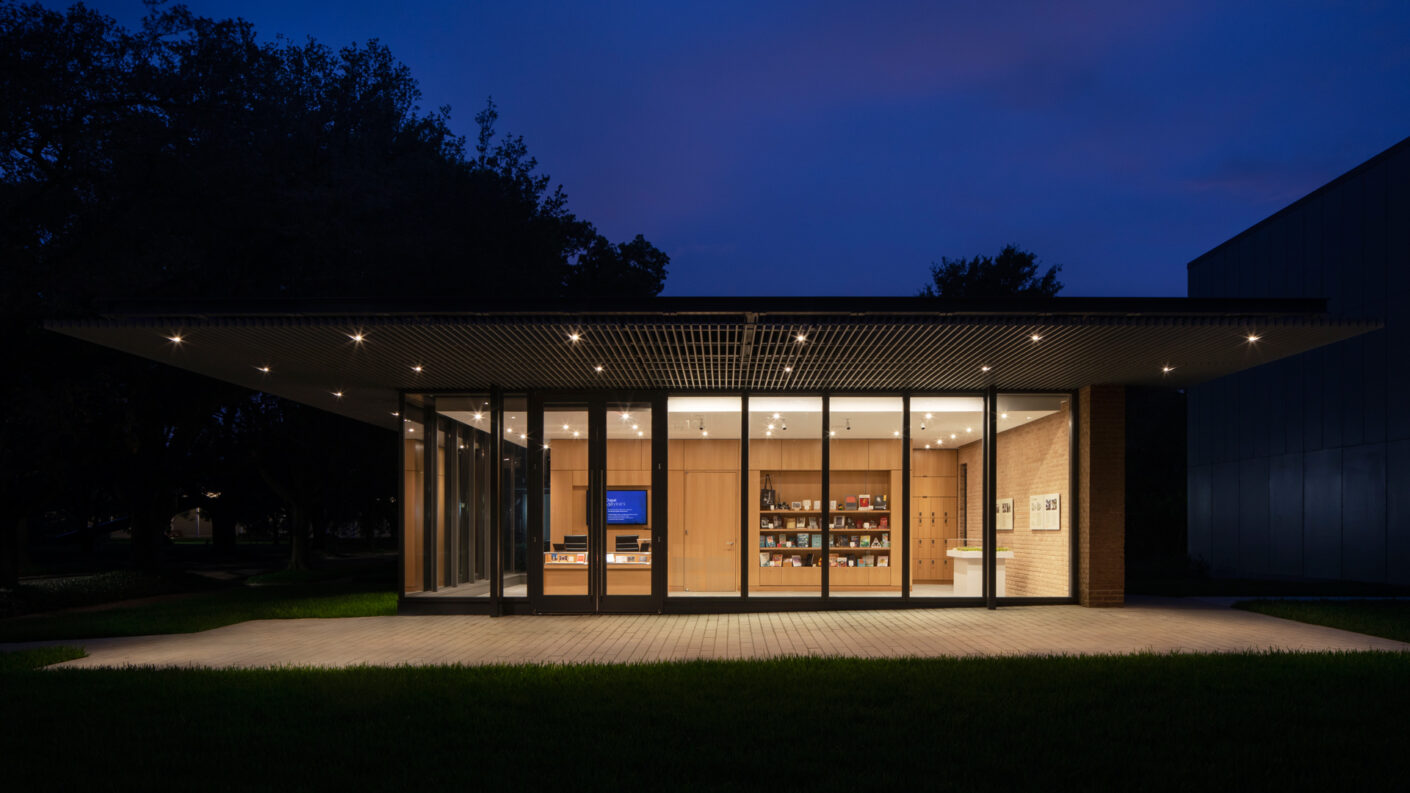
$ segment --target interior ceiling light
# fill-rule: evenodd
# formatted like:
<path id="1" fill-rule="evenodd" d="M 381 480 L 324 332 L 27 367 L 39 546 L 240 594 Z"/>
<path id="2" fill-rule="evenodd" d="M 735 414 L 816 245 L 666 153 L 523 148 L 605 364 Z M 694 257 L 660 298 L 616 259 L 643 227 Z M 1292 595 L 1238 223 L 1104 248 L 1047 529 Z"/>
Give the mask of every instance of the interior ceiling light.
<path id="1" fill-rule="evenodd" d="M 829 436 L 836 436 L 836 430 L 830 430 Z"/>
<path id="2" fill-rule="evenodd" d="M 602 365 L 598 365 L 594 368 L 597 373 L 601 373 L 604 371 L 604 367 Z"/>
<path id="3" fill-rule="evenodd" d="M 951 439 L 955 439 L 957 436 L 955 433 L 951 433 L 950 437 Z"/>
<path id="4" fill-rule="evenodd" d="M 473 417 L 475 421 L 479 421 L 482 420 L 482 413 L 476 412 Z"/>
<path id="5" fill-rule="evenodd" d="M 621 419 L 625 422 L 630 420 L 630 414 L 627 412 L 623 412 L 621 415 Z"/>
<path id="6" fill-rule="evenodd" d="M 895 431 L 893 431 L 893 436 L 900 436 L 900 434 L 901 434 L 899 430 Z"/>
<path id="7" fill-rule="evenodd" d="M 968 433 L 972 433 L 972 431 L 973 431 L 971 427 L 966 427 L 965 430 Z"/>
<path id="8" fill-rule="evenodd" d="M 983 365 L 980 367 L 982 372 L 989 372 L 992 368 L 988 365 Z"/>
<path id="9" fill-rule="evenodd" d="M 265 374 L 269 374 L 271 372 L 271 368 L 268 366 L 257 366 L 255 368 Z"/>
<path id="10" fill-rule="evenodd" d="M 772 435 L 772 431 L 770 431 L 766 430 L 766 436 L 770 436 Z"/>
<path id="11" fill-rule="evenodd" d="M 423 372 L 423 366 L 418 364 L 411 367 L 414 372 L 419 373 Z"/>
<path id="12" fill-rule="evenodd" d="M 399 417 L 400 414 L 399 411 L 394 411 L 390 413 L 395 417 Z"/>
<path id="13" fill-rule="evenodd" d="M 1164 365 L 1162 368 L 1162 372 L 1167 374 L 1173 371 L 1174 367 L 1169 365 Z"/>
<path id="14" fill-rule="evenodd" d="M 174 344 L 178 344 L 182 343 L 183 339 L 182 335 L 178 333 L 171 336 L 167 337 L 169 341 L 173 342 Z"/>
<path id="15" fill-rule="evenodd" d="M 1002 413 L 1001 416 L 1001 418 L 1007 419 L 1008 418 L 1008 414 L 1006 413 Z"/>
<path id="16" fill-rule="evenodd" d="M 570 332 L 568 336 L 569 341 L 574 343 L 578 342 L 581 338 L 580 334 L 576 332 Z"/>
<path id="17" fill-rule="evenodd" d="M 1259 341 L 1261 337 L 1258 334 L 1250 333 L 1246 338 L 1250 343 Z"/>
<path id="18" fill-rule="evenodd" d="M 708 430 L 702 428 L 701 433 L 702 437 L 708 436 Z"/>
<path id="19" fill-rule="evenodd" d="M 639 425 L 637 424 L 633 424 L 632 427 L 633 430 L 635 430 L 639 429 Z"/>
<path id="20" fill-rule="evenodd" d="M 570 429 L 570 425 L 566 424 L 562 424 L 562 429 L 566 431 Z"/>
<path id="21" fill-rule="evenodd" d="M 931 419 L 933 418 L 933 414 L 928 412 L 924 415 L 926 419 Z"/>
<path id="22" fill-rule="evenodd" d="M 356 343 L 360 343 L 364 341 L 364 335 L 360 332 L 349 335 L 349 338 Z"/>
<path id="23" fill-rule="evenodd" d="M 1036 343 L 1042 340 L 1042 336 L 1035 333 L 1030 336 L 1031 340 Z"/>
<path id="24" fill-rule="evenodd" d="M 780 414 L 776 412 L 772 415 L 773 420 L 774 419 L 778 419 L 780 418 Z"/>
<path id="25" fill-rule="evenodd" d="M 767 429 L 771 430 L 775 428 L 774 424 L 771 423 L 767 425 Z"/>
<path id="26" fill-rule="evenodd" d="M 928 444 L 926 444 L 924 448 L 926 449 L 930 449 L 930 445 Z"/>
<path id="27" fill-rule="evenodd" d="M 785 374 L 793 372 L 792 371 L 792 367 L 790 366 L 785 366 L 783 370 Z"/>
<path id="28" fill-rule="evenodd" d="M 638 431 L 637 433 L 638 437 L 643 437 L 644 435 L 644 431 Z"/>
<path id="29" fill-rule="evenodd" d="M 521 433 L 518 437 L 522 440 L 526 438 L 526 435 Z"/>
<path id="30" fill-rule="evenodd" d="M 331 394 L 337 398 L 342 398 L 344 393 L 340 391 L 336 391 Z"/>
<path id="31" fill-rule="evenodd" d="M 806 334 L 800 333 L 795 336 L 796 342 L 801 343 L 806 342 L 807 338 Z"/>
<path id="32" fill-rule="evenodd" d="M 580 431 L 573 431 L 573 433 L 572 433 L 575 438 L 580 436 Z"/>

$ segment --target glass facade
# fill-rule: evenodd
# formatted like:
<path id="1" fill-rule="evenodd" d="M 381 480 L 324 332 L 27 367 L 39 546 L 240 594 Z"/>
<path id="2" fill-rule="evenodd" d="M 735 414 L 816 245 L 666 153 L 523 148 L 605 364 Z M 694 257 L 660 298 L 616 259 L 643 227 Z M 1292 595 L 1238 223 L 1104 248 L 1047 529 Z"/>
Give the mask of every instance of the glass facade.
<path id="1" fill-rule="evenodd" d="M 900 522 L 904 475 L 903 432 L 905 423 L 902 397 L 837 397 L 829 399 L 829 481 L 824 520 L 828 528 L 829 592 L 836 597 L 901 597 L 905 550 Z"/>
<path id="2" fill-rule="evenodd" d="M 717 397 L 674 396 L 667 399 L 668 423 L 668 585 L 667 596 L 737 596 L 741 593 L 740 538 L 740 481 L 742 400 L 739 396 Z"/>
<path id="3" fill-rule="evenodd" d="M 404 395 L 402 414 L 402 577 L 406 596 L 523 599 L 571 595 L 597 609 L 615 598 L 788 598 L 891 599 L 986 598 L 986 557 L 994 557 L 994 595 L 999 598 L 1067 598 L 1073 596 L 1073 547 L 1071 394 L 992 394 L 985 395 L 687 395 L 618 399 L 610 395 L 541 399 L 531 417 L 529 394 Z M 995 548 L 984 547 L 985 518 L 994 520 Z M 986 454 L 993 454 L 993 493 L 985 488 Z M 986 444 L 990 403 L 996 433 Z M 530 454 L 538 455 L 542 474 L 530 472 Z"/>
<path id="4" fill-rule="evenodd" d="M 827 557 L 823 543 L 823 492 L 822 459 L 823 439 L 823 398 L 803 396 L 759 396 L 748 399 L 749 468 L 747 493 L 751 498 L 750 545 L 758 558 L 750 567 L 750 596 L 816 597 L 822 593 L 822 571 Z"/>
<path id="5" fill-rule="evenodd" d="M 1071 561 L 1072 557 L 1070 396 L 1064 395 L 999 394 L 997 399 L 996 494 L 1000 519 L 997 523 L 997 597 L 1064 597 L 1071 594 Z"/>

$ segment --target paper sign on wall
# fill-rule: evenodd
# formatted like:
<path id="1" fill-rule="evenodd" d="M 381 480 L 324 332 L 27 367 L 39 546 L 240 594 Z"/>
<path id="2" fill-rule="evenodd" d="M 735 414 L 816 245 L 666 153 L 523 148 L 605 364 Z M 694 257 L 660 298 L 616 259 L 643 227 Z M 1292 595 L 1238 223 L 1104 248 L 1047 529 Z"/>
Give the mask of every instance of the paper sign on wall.
<path id="1" fill-rule="evenodd" d="M 1013 530 L 1014 508 L 1014 500 L 1010 498 L 1008 499 L 1001 499 L 996 502 L 996 530 L 1000 531 Z"/>
<path id="2" fill-rule="evenodd" d="M 1061 529 L 1061 523 L 1060 494 L 1050 494 L 1030 496 L 1030 511 L 1029 524 L 1030 530 L 1043 530 L 1056 531 Z"/>

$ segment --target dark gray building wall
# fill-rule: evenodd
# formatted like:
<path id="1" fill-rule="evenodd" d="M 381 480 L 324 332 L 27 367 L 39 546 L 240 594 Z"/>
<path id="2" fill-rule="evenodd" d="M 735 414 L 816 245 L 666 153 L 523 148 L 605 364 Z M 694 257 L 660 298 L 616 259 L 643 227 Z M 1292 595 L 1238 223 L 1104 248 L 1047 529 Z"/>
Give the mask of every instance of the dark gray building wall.
<path id="1" fill-rule="evenodd" d="M 1188 273 L 1189 297 L 1326 297 L 1332 314 L 1382 317 L 1385 329 L 1190 389 L 1188 403 L 1188 551 L 1218 577 L 1336 579 L 1410 585 L 1410 142 L 1409 138 L 1190 263 Z"/>

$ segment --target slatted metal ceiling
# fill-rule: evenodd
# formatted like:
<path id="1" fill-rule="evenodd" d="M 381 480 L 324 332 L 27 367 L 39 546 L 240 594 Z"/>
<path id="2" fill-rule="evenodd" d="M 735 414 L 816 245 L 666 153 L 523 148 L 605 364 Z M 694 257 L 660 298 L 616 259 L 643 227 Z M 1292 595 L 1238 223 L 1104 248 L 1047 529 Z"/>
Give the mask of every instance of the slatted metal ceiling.
<path id="1" fill-rule="evenodd" d="M 1187 386 L 1375 329 L 1378 322 L 1327 318 L 1321 301 L 1232 301 L 1059 299 L 960 305 L 898 299 L 817 303 L 813 310 L 793 299 L 782 312 L 768 309 L 779 301 L 760 299 L 697 301 L 659 299 L 609 311 L 393 311 L 374 305 L 331 313 L 303 310 L 156 310 L 51 324 L 55 331 L 385 426 L 396 426 L 397 390 L 482 390 L 488 387 L 694 391 L 921 392 L 977 391 L 991 384 L 1006 390 L 1067 390 L 1093 383 Z M 179 333 L 184 341 L 175 345 L 167 337 Z M 361 332 L 361 344 L 348 337 Z"/>

